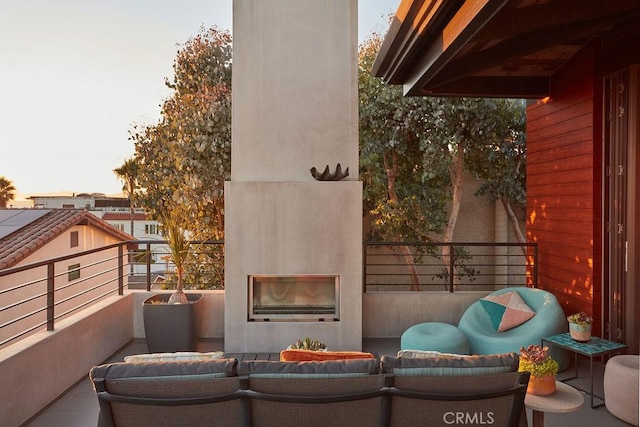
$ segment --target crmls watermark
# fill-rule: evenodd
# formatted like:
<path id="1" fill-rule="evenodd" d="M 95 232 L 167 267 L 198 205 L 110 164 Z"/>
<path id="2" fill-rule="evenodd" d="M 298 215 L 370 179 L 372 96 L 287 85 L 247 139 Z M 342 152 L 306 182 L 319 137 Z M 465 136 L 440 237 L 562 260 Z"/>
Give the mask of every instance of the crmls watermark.
<path id="1" fill-rule="evenodd" d="M 472 413 L 464 412 L 446 412 L 443 416 L 443 421 L 448 425 L 492 425 L 495 421 L 493 412 L 476 412 Z"/>

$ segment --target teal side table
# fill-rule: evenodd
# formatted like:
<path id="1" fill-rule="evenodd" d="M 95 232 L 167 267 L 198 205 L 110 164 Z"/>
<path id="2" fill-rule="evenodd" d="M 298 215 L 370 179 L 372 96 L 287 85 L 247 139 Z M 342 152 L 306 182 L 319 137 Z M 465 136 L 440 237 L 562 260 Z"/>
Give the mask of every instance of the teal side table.
<path id="1" fill-rule="evenodd" d="M 578 368 L 577 363 L 579 354 L 589 358 L 590 366 L 590 390 L 585 390 L 573 385 L 573 387 L 589 394 L 591 398 L 591 408 L 604 405 L 604 397 L 600 396 L 594 396 L 603 402 L 594 406 L 593 377 L 593 362 L 595 357 L 610 355 L 611 354 L 625 352 L 627 347 L 626 345 L 601 338 L 592 336 L 588 342 L 580 342 L 572 339 L 569 333 L 563 333 L 547 337 L 541 339 L 542 345 L 556 346 L 574 353 L 574 376 L 563 379 L 562 383 L 573 379 L 578 378 Z"/>

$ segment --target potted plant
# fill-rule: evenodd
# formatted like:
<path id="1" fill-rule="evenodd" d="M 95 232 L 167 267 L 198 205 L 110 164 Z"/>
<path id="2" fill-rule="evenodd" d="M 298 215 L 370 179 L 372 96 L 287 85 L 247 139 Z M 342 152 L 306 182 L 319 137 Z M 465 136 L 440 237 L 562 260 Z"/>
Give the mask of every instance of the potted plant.
<path id="1" fill-rule="evenodd" d="M 578 313 L 573 314 L 567 317 L 567 321 L 569 322 L 569 331 L 572 338 L 577 341 L 582 342 L 586 342 L 590 341 L 593 318 L 589 316 L 586 312 L 583 311 Z"/>
<path id="2" fill-rule="evenodd" d="M 554 394 L 556 387 L 556 375 L 559 369 L 559 365 L 549 354 L 548 346 L 530 345 L 527 348 L 521 347 L 520 352 L 518 371 L 522 372 L 526 371 L 531 373 L 527 389 L 527 393 L 538 395 L 545 395 Z"/>
<path id="3" fill-rule="evenodd" d="M 186 294 L 183 289 L 185 269 L 187 264 L 194 255 L 192 243 L 179 223 L 179 215 L 175 211 L 163 217 L 162 226 L 169 250 L 169 257 L 175 267 L 175 271 L 177 283 L 175 292 L 171 294 L 158 294 L 146 299 L 143 304 L 143 317 L 148 350 L 150 353 L 188 351 L 196 351 L 200 336 L 200 326 L 202 315 L 202 294 Z"/>
<path id="4" fill-rule="evenodd" d="M 299 349 L 315 351 L 327 351 L 327 345 L 315 339 L 311 340 L 308 336 L 303 340 L 298 340 L 289 346 L 287 349 Z"/>

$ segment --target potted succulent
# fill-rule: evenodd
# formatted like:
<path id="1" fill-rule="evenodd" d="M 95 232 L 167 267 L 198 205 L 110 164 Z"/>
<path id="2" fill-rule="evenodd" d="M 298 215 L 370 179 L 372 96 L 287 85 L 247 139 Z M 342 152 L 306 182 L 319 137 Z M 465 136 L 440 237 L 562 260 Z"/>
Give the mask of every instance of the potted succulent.
<path id="1" fill-rule="evenodd" d="M 200 326 L 202 315 L 202 294 L 196 293 L 187 294 L 183 291 L 185 267 L 194 255 L 194 251 L 191 240 L 187 237 L 185 230 L 180 226 L 178 213 L 163 216 L 162 226 L 169 250 L 169 257 L 175 267 L 175 273 L 177 281 L 176 291 L 171 294 L 160 294 L 147 298 L 143 303 L 143 318 L 148 349 L 149 353 L 187 351 L 196 351 L 200 336 Z"/>
<path id="2" fill-rule="evenodd" d="M 327 351 L 327 347 L 325 343 L 320 342 L 316 339 L 311 340 L 308 336 L 303 340 L 298 340 L 289 346 L 287 349 L 299 349 L 315 351 Z"/>
<path id="3" fill-rule="evenodd" d="M 582 342 L 586 342 L 590 341 L 593 318 L 589 316 L 586 312 L 583 311 L 578 313 L 573 314 L 567 317 L 567 320 L 569 324 L 569 331 L 572 338 L 577 341 Z"/>
<path id="4" fill-rule="evenodd" d="M 559 369 L 559 364 L 549 354 L 548 346 L 530 345 L 527 348 L 521 347 L 520 352 L 518 372 L 530 372 L 530 377 L 527 389 L 527 393 L 538 395 L 545 395 L 554 394 L 556 387 L 556 375 Z"/>

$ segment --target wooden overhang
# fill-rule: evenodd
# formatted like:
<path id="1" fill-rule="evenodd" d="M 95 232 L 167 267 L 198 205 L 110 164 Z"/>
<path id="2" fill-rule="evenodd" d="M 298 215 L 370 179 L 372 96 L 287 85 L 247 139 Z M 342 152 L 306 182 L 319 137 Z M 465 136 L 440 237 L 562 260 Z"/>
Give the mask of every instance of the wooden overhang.
<path id="1" fill-rule="evenodd" d="M 406 96 L 482 96 L 521 98 L 542 98 L 549 95 L 549 80 L 576 52 L 596 38 L 602 43 L 614 43 L 632 33 L 637 33 L 640 26 L 640 0 L 402 0 L 371 71 L 374 76 L 381 77 L 389 84 L 403 84 Z M 640 61 L 640 46 L 626 44 L 627 55 L 636 55 Z"/>

